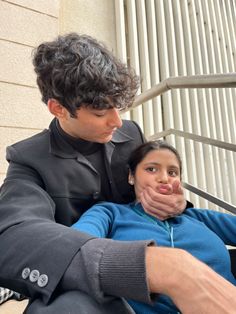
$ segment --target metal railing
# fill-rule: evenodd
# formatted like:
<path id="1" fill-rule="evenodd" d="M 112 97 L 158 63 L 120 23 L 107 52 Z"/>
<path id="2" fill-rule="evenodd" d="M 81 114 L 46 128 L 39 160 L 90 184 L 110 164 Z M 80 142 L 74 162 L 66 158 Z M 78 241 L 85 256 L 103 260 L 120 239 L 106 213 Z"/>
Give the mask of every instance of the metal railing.
<path id="1" fill-rule="evenodd" d="M 220 74 L 199 75 L 189 76 L 171 77 L 163 81 L 149 89 L 143 92 L 137 96 L 132 106 L 122 111 L 122 113 L 129 111 L 149 100 L 162 94 L 172 89 L 179 89 L 202 88 L 225 88 L 236 87 L 236 72 L 232 72 L 234 73 Z"/>
<path id="2" fill-rule="evenodd" d="M 153 140 L 166 137 L 167 136 L 172 134 L 175 135 L 182 137 L 186 139 L 190 139 L 206 144 L 221 148 L 235 152 L 236 152 L 236 145 L 225 142 L 220 141 L 205 137 L 190 133 L 185 132 L 178 130 L 173 129 L 170 129 L 165 131 L 152 135 L 154 136 L 149 137 L 150 140 Z M 182 182 L 183 187 L 190 191 L 207 200 L 227 210 L 236 214 L 236 207 L 229 203 L 219 198 L 215 197 L 215 196 L 200 189 L 188 183 L 184 182 Z"/>
<path id="3" fill-rule="evenodd" d="M 225 88 L 236 87 L 236 73 L 229 73 L 227 74 L 221 74 L 199 75 L 191 76 L 173 77 L 169 78 L 154 86 L 148 90 L 137 96 L 132 106 L 125 111 L 133 109 L 139 105 L 144 103 L 151 99 L 160 95 L 169 90 L 174 89 L 208 88 Z M 221 148 L 231 151 L 236 152 L 236 145 L 229 143 L 182 131 L 174 129 L 169 129 L 150 136 L 149 139 L 156 139 L 165 137 L 172 134 L 182 137 L 186 139 L 190 139 L 199 142 Z M 209 201 L 231 212 L 236 214 L 236 206 L 233 205 L 201 189 L 186 182 L 183 182 L 183 186 L 188 190 Z"/>

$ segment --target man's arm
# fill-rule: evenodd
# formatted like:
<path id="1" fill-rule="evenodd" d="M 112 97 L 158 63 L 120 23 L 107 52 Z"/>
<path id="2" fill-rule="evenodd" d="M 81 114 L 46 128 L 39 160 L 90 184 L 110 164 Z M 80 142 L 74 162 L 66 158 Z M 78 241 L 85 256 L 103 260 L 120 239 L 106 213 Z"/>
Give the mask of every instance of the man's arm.
<path id="1" fill-rule="evenodd" d="M 236 313 L 236 287 L 231 284 L 204 264 L 185 251 L 179 249 L 155 247 L 150 245 L 147 241 L 123 242 L 106 239 L 96 239 L 86 243 L 81 249 L 77 257 L 75 257 L 71 264 L 71 269 L 65 275 L 62 280 L 63 288 L 67 290 L 74 289 L 79 289 L 81 281 L 89 279 L 87 288 L 91 295 L 99 302 L 104 302 L 107 296 L 122 296 L 128 299 L 133 299 L 142 302 L 151 303 L 153 297 L 159 293 L 169 295 L 182 313 L 228 314 L 232 314 Z M 93 263 L 91 256 L 95 257 L 100 256 L 99 264 Z M 103 242 L 102 255 L 101 252 L 101 243 Z"/>
<path id="2" fill-rule="evenodd" d="M 73 257 L 79 250 L 81 246 L 94 237 L 76 231 L 55 222 L 54 217 L 55 212 L 54 203 L 47 193 L 38 185 L 33 180 L 29 181 L 30 172 L 28 172 L 23 179 L 12 178 L 7 178 L 0 191 L 0 253 L 0 285 L 14 290 L 27 296 L 32 297 L 39 295 L 47 302 L 55 290 L 60 280 L 71 261 Z"/>
<path id="3" fill-rule="evenodd" d="M 73 290 L 82 290 L 90 295 L 100 303 L 107 302 L 107 298 L 113 296 L 136 300 L 147 303 L 151 303 L 151 299 L 146 280 L 145 259 L 146 250 L 147 246 L 152 245 L 153 241 L 117 241 L 109 239 L 99 238 L 87 242 L 76 255 L 65 273 L 60 283 L 59 288 L 61 292 Z"/>
<path id="4" fill-rule="evenodd" d="M 117 296 L 127 295 L 133 289 L 132 296 L 139 298 L 146 302 L 150 300 L 145 277 L 145 248 L 151 241 L 144 241 L 127 244 L 105 239 L 95 239 L 88 235 L 56 223 L 55 218 L 55 205 L 53 201 L 43 188 L 39 175 L 31 168 L 15 163 L 11 163 L 6 180 L 1 188 L 0 195 L 0 251 L 5 253 L 0 255 L 0 285 L 13 289 L 31 298 L 41 298 L 45 304 L 49 302 L 52 296 L 62 291 L 77 289 L 86 292 L 102 303 L 108 294 L 103 292 L 100 280 L 100 275 L 103 280 L 104 284 L 112 286 L 115 278 L 120 278 L 117 283 Z M 46 277 L 47 283 L 42 286 L 36 275 Z M 114 270 L 110 276 L 103 276 L 103 272 L 114 266 Z M 103 264 L 99 263 L 104 255 Z M 136 275 L 132 276 L 133 271 Z"/>
<path id="5" fill-rule="evenodd" d="M 184 250 L 168 248 L 147 247 L 146 262 L 147 278 L 150 291 L 157 293 L 163 293 L 169 295 L 182 313 L 190 313 L 221 314 L 225 313 L 230 314 L 236 313 L 236 287 L 234 286 L 203 263 L 199 261 Z"/>

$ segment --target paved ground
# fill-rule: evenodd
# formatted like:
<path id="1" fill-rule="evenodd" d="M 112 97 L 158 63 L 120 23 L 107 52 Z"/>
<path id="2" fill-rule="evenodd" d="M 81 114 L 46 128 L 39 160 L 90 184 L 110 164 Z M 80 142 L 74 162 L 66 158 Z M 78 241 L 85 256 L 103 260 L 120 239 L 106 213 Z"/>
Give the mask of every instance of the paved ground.
<path id="1" fill-rule="evenodd" d="M 26 300 L 20 301 L 10 300 L 0 305 L 0 314 L 22 314 L 26 306 L 28 301 Z"/>

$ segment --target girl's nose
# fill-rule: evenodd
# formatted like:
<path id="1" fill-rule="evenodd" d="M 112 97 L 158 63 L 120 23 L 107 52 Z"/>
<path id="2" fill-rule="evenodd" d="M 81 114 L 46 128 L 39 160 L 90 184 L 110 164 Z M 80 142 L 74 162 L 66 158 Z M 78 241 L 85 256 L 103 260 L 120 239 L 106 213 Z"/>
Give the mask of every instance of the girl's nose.
<path id="1" fill-rule="evenodd" d="M 159 183 L 168 183 L 168 176 L 166 172 L 167 171 L 160 171 L 158 174 L 158 175 L 157 179 Z"/>

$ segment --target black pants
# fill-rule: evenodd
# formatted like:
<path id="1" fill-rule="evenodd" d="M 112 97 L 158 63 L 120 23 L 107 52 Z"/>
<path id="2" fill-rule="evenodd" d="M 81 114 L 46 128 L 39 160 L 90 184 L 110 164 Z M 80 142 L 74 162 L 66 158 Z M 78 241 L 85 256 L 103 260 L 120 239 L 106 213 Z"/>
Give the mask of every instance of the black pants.
<path id="1" fill-rule="evenodd" d="M 134 312 L 125 300 L 118 298 L 112 298 L 107 302 L 103 304 L 98 303 L 85 293 L 78 291 L 70 291 L 61 295 L 54 299 L 52 303 L 46 306 L 42 302 L 42 301 L 37 299 L 30 304 L 26 309 L 24 313 L 27 314 L 134 314 Z"/>

